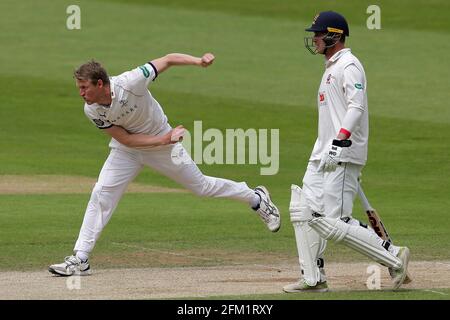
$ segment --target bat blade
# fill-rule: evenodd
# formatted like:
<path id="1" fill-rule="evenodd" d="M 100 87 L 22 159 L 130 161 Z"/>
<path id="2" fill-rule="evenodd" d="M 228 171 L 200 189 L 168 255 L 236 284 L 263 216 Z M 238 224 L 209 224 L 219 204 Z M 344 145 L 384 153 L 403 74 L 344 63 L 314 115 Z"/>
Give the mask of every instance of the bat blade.
<path id="1" fill-rule="evenodd" d="M 366 210 L 366 213 L 370 224 L 373 229 L 378 236 L 384 240 L 392 243 L 392 241 L 386 229 L 377 212 L 373 207 L 371 210 Z"/>
<path id="2" fill-rule="evenodd" d="M 369 221 L 370 224 L 372 228 L 377 234 L 381 238 L 386 241 L 392 242 L 387 230 L 382 222 L 378 213 L 370 204 L 361 186 L 362 185 L 359 185 L 358 192 L 358 194 Z"/>
<path id="3" fill-rule="evenodd" d="M 370 204 L 360 184 L 359 183 L 358 193 L 360 200 L 368 218 L 370 224 L 372 228 L 379 237 L 386 241 L 393 243 L 393 242 L 387 231 L 387 230 L 382 221 L 377 211 Z M 403 283 L 407 284 L 408 283 L 412 282 L 411 276 L 408 271 L 406 277 Z M 392 270 L 393 269 L 389 268 L 389 272 L 392 277 Z"/>

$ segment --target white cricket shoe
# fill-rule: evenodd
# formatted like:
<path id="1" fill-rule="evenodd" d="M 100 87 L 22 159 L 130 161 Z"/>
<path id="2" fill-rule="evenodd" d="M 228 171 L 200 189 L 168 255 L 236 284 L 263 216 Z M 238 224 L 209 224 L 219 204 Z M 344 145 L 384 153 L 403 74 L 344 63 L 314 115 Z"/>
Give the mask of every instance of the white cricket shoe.
<path id="1" fill-rule="evenodd" d="M 280 229 L 281 221 L 279 210 L 271 200 L 270 195 L 267 189 L 263 186 L 258 186 L 253 190 L 261 197 L 261 201 L 256 211 L 271 232 L 276 232 Z"/>
<path id="2" fill-rule="evenodd" d="M 413 282 L 411 274 L 407 271 L 406 274 L 405 281 L 404 279 L 403 284 L 407 284 Z M 394 279 L 396 275 L 395 270 L 395 269 L 391 268 L 388 268 L 389 274 L 391 277 L 391 279 Z"/>
<path id="3" fill-rule="evenodd" d="M 301 281 L 291 284 L 287 285 L 283 287 L 283 291 L 287 293 L 294 293 L 315 292 L 327 292 L 328 290 L 328 286 L 326 281 L 320 282 L 318 282 L 315 286 L 311 286 L 307 284 L 304 280 L 299 280 Z"/>
<path id="4" fill-rule="evenodd" d="M 407 274 L 407 270 L 409 261 L 410 253 L 409 249 L 406 247 L 400 247 L 399 252 L 397 256 L 402 262 L 402 266 L 398 269 L 394 269 L 393 272 L 393 289 L 395 290 L 397 289 L 403 284 Z"/>
<path id="5" fill-rule="evenodd" d="M 65 257 L 64 262 L 60 264 L 56 264 L 49 266 L 48 271 L 53 274 L 61 276 L 68 276 L 77 275 L 82 276 L 91 274 L 90 266 L 88 260 L 82 261 L 74 255 Z"/>
<path id="6" fill-rule="evenodd" d="M 413 281 L 412 278 L 411 274 L 410 274 L 407 269 L 406 274 L 406 276 L 403 282 L 403 284 L 407 284 Z M 396 273 L 394 268 L 390 267 L 389 266 L 388 271 L 390 276 L 392 280 L 396 277 L 397 274 Z"/>

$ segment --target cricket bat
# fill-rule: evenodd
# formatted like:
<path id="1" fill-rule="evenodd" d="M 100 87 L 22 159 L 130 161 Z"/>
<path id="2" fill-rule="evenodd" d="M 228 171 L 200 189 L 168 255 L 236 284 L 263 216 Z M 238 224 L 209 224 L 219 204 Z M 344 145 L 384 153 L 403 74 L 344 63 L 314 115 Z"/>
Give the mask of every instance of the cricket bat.
<path id="1" fill-rule="evenodd" d="M 364 192 L 360 183 L 359 182 L 358 194 L 371 226 L 377 235 L 384 240 L 393 243 L 393 242 L 377 211 L 370 204 Z M 412 279 L 409 273 L 407 273 L 404 283 L 411 283 Z M 388 271 L 391 273 L 391 270 Z"/>
<path id="2" fill-rule="evenodd" d="M 392 243 L 392 240 L 389 235 L 386 229 L 377 212 L 370 204 L 363 190 L 361 185 L 359 183 L 358 194 L 360 199 L 363 207 L 367 215 L 369 222 L 373 229 L 379 237 L 386 241 L 388 241 Z"/>

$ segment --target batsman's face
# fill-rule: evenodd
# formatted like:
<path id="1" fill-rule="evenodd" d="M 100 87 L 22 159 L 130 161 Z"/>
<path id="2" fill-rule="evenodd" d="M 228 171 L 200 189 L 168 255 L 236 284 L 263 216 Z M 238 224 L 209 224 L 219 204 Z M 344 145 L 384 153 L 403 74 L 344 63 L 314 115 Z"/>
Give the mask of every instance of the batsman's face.
<path id="1" fill-rule="evenodd" d="M 79 90 L 79 94 L 84 100 L 87 104 L 92 104 L 99 101 L 100 98 L 102 93 L 102 87 L 100 83 L 97 83 L 95 86 L 91 81 L 87 80 L 80 80 L 76 79 L 76 84 Z M 99 82 L 101 81 L 100 79 Z"/>
<path id="2" fill-rule="evenodd" d="M 313 38 L 313 42 L 315 46 L 316 50 L 317 53 L 322 54 L 324 53 L 326 46 L 326 45 L 323 39 L 326 35 L 326 33 L 320 32 L 315 32 Z"/>

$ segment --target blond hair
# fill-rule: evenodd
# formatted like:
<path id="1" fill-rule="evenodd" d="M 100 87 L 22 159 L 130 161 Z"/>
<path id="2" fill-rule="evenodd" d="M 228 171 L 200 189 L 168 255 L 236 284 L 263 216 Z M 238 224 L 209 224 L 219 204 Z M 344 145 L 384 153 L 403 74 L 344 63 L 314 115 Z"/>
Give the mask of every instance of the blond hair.
<path id="1" fill-rule="evenodd" d="M 109 78 L 107 72 L 100 63 L 94 60 L 89 61 L 89 62 L 82 64 L 79 68 L 74 71 L 74 77 L 78 80 L 89 80 L 92 84 L 96 85 L 100 79 L 101 79 L 104 84 L 109 84 Z"/>

